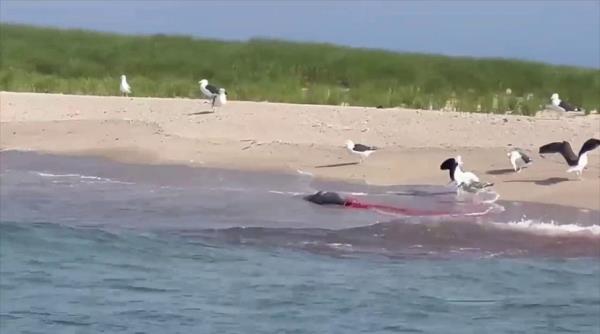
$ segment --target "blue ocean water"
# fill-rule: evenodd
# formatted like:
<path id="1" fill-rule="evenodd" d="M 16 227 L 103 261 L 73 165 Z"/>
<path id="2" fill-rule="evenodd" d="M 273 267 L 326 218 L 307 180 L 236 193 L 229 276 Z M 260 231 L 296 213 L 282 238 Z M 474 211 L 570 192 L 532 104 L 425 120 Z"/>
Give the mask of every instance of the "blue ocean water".
<path id="1" fill-rule="evenodd" d="M 146 169 L 89 159 L 42 156 L 2 152 L 0 158 L 0 333 L 466 333 L 600 333 L 600 242 L 594 222 L 598 212 L 580 212 L 577 220 L 556 224 L 534 219 L 514 220 L 525 212 L 530 216 L 559 215 L 548 208 L 541 210 L 525 204 L 506 206 L 506 211 L 493 216 L 434 219 L 386 217 L 380 214 L 315 207 L 295 197 L 294 192 L 308 191 L 298 179 L 273 175 L 255 175 L 249 182 L 242 174 L 202 171 L 175 172 L 167 167 Z M 405 191 L 398 201 L 415 205 L 446 207 L 449 195 L 435 188 Z M 441 194 L 437 200 L 416 199 L 422 193 Z M 310 183 L 319 187 L 334 185 Z"/>

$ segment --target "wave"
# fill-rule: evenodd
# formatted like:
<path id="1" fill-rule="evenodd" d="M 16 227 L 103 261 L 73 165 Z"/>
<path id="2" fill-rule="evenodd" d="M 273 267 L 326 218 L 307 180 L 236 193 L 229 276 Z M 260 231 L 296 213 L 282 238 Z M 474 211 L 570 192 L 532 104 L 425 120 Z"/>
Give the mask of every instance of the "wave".
<path id="1" fill-rule="evenodd" d="M 313 173 L 306 171 L 300 170 L 302 169 L 297 169 L 296 172 L 301 175 L 313 177 L 314 175 Z"/>
<path id="2" fill-rule="evenodd" d="M 154 241 L 172 237 L 181 238 L 184 242 L 198 243 L 220 247 L 241 245 L 263 248 L 275 248 L 294 249 L 331 256 L 359 256 L 370 254 L 379 256 L 407 258 L 490 257 L 525 257 L 532 256 L 571 257 L 600 257 L 600 225 L 559 224 L 553 221 L 534 220 L 525 218 L 518 220 L 502 222 L 480 217 L 444 219 L 433 219 L 421 217 L 407 217 L 391 221 L 375 223 L 370 225 L 333 230 L 325 228 L 291 227 L 231 227 L 215 228 L 173 227 L 154 230 L 121 229 L 114 226 L 77 227 L 60 224 L 1 223 L 0 230 L 4 236 L 15 234 L 24 227 L 38 229 L 48 225 L 52 229 L 69 229 L 70 233 L 83 233 L 88 236 L 95 229 L 103 236 L 108 233 L 127 243 L 130 236 L 144 237 L 151 234 Z M 93 233 L 95 240 L 99 234 Z"/>
<path id="3" fill-rule="evenodd" d="M 274 194 L 285 195 L 296 196 L 309 194 L 306 192 L 301 192 L 287 191 L 269 190 L 268 192 Z"/>
<path id="4" fill-rule="evenodd" d="M 55 174 L 40 172 L 33 171 L 30 173 L 33 173 L 39 176 L 44 177 L 53 177 L 57 178 L 62 177 L 80 177 L 83 175 L 75 174 Z"/>
<path id="5" fill-rule="evenodd" d="M 464 256 L 485 258 L 498 257 L 548 256 L 557 257 L 600 257 L 600 225 L 585 226 L 576 224 L 562 224 L 527 219 L 505 222 L 481 221 L 480 217 L 456 220 L 426 219 L 422 217 L 412 217 L 388 222 L 381 222 L 370 225 L 337 230 L 314 228 L 241 227 L 176 232 L 178 235 L 212 241 L 219 240 L 235 244 L 251 245 L 259 247 L 280 247 L 296 249 L 333 256 L 348 256 L 368 254 L 407 258 L 432 258 Z"/>
<path id="6" fill-rule="evenodd" d="M 549 222 L 538 221 L 530 219 L 523 219 L 519 221 L 513 221 L 505 223 L 495 223 L 497 222 L 488 223 L 500 229 L 510 229 L 524 232 L 540 234 L 553 235 L 586 234 L 596 236 L 600 236 L 600 225 L 595 225 L 583 226 L 575 224 L 559 224 L 553 221 Z"/>
<path id="7" fill-rule="evenodd" d="M 102 178 L 104 177 L 86 175 L 78 174 L 55 174 L 44 172 L 35 171 L 31 171 L 31 173 L 35 174 L 41 177 L 50 178 L 73 178 L 81 180 L 84 183 L 103 183 L 126 184 L 135 184 L 131 182 L 120 181 L 108 178 Z"/>

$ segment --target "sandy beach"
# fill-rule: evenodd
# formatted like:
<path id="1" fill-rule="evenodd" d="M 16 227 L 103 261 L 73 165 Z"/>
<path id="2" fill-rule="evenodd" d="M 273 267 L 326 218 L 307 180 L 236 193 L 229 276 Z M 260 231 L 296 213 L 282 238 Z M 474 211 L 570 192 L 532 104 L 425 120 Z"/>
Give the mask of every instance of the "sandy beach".
<path id="1" fill-rule="evenodd" d="M 398 184 L 447 184 L 447 172 L 438 170 L 441 160 L 461 154 L 467 169 L 473 171 L 484 181 L 493 182 L 502 199 L 557 204 L 600 210 L 600 149 L 591 153 L 588 167 L 580 181 L 574 174 L 565 173 L 567 166 L 560 155 L 549 156 L 544 159 L 537 154 L 538 147 L 549 142 L 568 140 L 576 152 L 587 138 L 600 137 L 600 119 L 597 115 L 570 117 L 532 117 L 409 110 L 232 101 L 210 114 L 210 105 L 201 100 L 183 99 L 106 97 L 0 92 L 0 149 L 5 150 L 32 150 L 59 154 L 100 156 L 124 162 L 167 164 L 290 172 L 305 171 L 320 177 L 385 185 Z M 532 166 L 520 173 L 513 173 L 506 154 L 510 147 L 519 147 L 530 153 L 534 161 Z M 346 139 L 380 147 L 378 151 L 362 164 L 356 164 L 358 157 L 350 155 L 343 146 Z"/>

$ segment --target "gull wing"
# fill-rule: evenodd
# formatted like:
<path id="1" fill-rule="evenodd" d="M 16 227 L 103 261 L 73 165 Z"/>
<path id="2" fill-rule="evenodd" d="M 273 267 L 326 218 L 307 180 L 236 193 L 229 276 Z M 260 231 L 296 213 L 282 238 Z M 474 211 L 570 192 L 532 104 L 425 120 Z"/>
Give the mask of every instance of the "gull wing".
<path id="1" fill-rule="evenodd" d="M 212 93 L 213 94 L 217 94 L 219 93 L 219 89 L 216 86 L 209 84 L 207 86 L 206 84 L 206 89 Z"/>
<path id="2" fill-rule="evenodd" d="M 525 153 L 521 150 L 519 149 L 516 151 L 520 154 L 521 158 L 526 164 L 531 162 L 532 161 L 530 157 Z"/>
<path id="3" fill-rule="evenodd" d="M 600 140 L 598 139 L 593 138 L 589 139 L 583 144 L 578 156 L 580 156 L 584 153 L 592 150 L 600 146 Z"/>
<path id="4" fill-rule="evenodd" d="M 570 144 L 566 141 L 561 142 L 555 142 L 544 145 L 539 148 L 539 153 L 541 154 L 560 153 L 564 157 L 566 161 L 569 166 L 576 166 L 578 162 L 578 157 L 573 151 Z"/>
<path id="5" fill-rule="evenodd" d="M 440 170 L 449 170 L 449 176 L 452 181 L 454 181 L 454 172 L 458 164 L 454 158 L 448 158 L 450 159 L 446 159 L 440 166 Z"/>
<path id="6" fill-rule="evenodd" d="M 353 150 L 358 152 L 373 151 L 377 150 L 377 148 L 373 146 L 369 146 L 361 144 L 355 144 L 353 148 Z"/>

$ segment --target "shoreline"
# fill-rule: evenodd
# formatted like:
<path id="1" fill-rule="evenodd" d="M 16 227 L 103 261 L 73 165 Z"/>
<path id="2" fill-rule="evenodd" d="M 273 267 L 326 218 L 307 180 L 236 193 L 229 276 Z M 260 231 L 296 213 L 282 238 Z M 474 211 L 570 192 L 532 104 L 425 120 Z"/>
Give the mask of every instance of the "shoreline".
<path id="1" fill-rule="evenodd" d="M 414 206 L 419 207 L 420 202 L 430 200 L 438 204 L 451 202 L 440 200 L 440 196 L 447 196 L 454 199 L 454 191 L 443 184 L 403 184 L 383 185 L 365 184 L 357 180 L 347 180 L 308 176 L 289 170 L 266 170 L 232 169 L 210 166 L 193 166 L 182 164 L 148 164 L 137 162 L 120 162 L 106 157 L 85 155 L 63 155 L 29 151 L 2 150 L 0 154 L 2 172 L 27 172 L 50 178 L 77 177 L 84 180 L 92 179 L 110 183 L 156 187 L 168 189 L 204 189 L 234 191 L 255 191 L 257 196 L 267 193 L 285 194 L 295 198 L 320 191 L 337 191 L 353 197 L 376 202 L 387 196 L 383 203 L 409 207 Z M 595 236 L 600 236 L 597 224 L 600 218 L 600 210 L 582 208 L 560 204 L 508 200 L 500 198 L 494 203 L 506 208 L 499 211 L 492 210 L 492 219 L 519 225 L 527 226 L 529 220 L 534 220 L 542 225 L 534 227 L 550 233 L 567 233 L 580 228 L 591 228 L 591 233 Z M 394 219 L 394 214 L 382 214 L 382 218 Z M 363 226 L 364 221 L 359 221 L 354 227 Z M 555 230 L 553 226 L 562 226 Z M 397 198 L 390 202 L 390 198 Z"/>
<path id="2" fill-rule="evenodd" d="M 195 167 L 211 167 L 229 169 L 282 172 L 300 170 L 311 173 L 318 178 L 381 185 L 448 184 L 448 173 L 439 170 L 439 164 L 446 158 L 462 154 L 467 169 L 473 171 L 484 181 L 493 182 L 501 200 L 557 204 L 600 211 L 600 149 L 591 153 L 589 164 L 582 181 L 577 181 L 575 175 L 565 173 L 567 166 L 558 154 L 541 159 L 536 148 L 551 141 L 570 141 L 575 151 L 589 137 L 600 137 L 600 119 L 597 115 L 551 119 L 512 115 L 497 115 L 400 109 L 386 109 L 232 101 L 212 115 L 202 112 L 211 108 L 198 99 L 135 98 L 0 92 L 0 150 L 26 150 L 65 155 L 104 157 L 116 161 L 149 164 L 179 164 Z M 520 173 L 513 173 L 505 153 L 509 147 L 519 147 L 527 151 L 534 160 L 534 165 Z M 354 164 L 358 159 L 348 154 L 343 146 L 345 139 L 382 147 L 362 164 Z"/>

